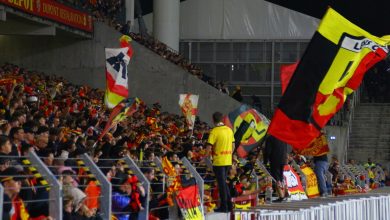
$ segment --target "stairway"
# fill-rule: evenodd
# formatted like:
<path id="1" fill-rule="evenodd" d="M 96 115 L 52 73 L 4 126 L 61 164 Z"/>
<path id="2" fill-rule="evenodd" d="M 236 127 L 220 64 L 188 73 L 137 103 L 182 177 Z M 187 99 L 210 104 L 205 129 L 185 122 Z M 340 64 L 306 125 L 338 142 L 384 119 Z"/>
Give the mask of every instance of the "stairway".
<path id="1" fill-rule="evenodd" d="M 357 160 L 358 161 L 366 162 L 370 156 L 374 162 L 380 162 L 382 163 L 390 161 L 390 103 L 362 103 L 356 107 L 354 117 L 352 123 L 352 128 L 350 138 L 350 143 L 348 153 L 348 158 Z"/>

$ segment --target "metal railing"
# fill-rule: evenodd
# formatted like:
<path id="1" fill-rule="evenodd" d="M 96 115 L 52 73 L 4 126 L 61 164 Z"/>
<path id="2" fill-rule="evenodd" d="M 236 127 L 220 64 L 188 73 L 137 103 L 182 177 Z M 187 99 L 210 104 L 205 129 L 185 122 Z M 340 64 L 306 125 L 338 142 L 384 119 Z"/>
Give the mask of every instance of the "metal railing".
<path id="1" fill-rule="evenodd" d="M 250 210 L 234 210 L 234 219 L 278 220 L 311 220 L 315 219 L 322 220 L 336 220 L 341 219 L 350 220 L 364 220 L 368 219 L 373 220 L 378 220 L 387 219 L 390 214 L 390 195 L 386 194 L 372 194 L 368 196 L 361 195 L 329 198 L 325 199 L 309 200 L 286 204 L 275 204 L 270 206 L 256 207 Z"/>
<path id="2" fill-rule="evenodd" d="M 99 182 L 101 186 L 100 208 L 101 217 L 104 219 L 108 219 L 111 218 L 112 210 L 111 212 L 112 198 L 112 188 L 111 184 L 103 173 L 97 166 L 90 157 L 86 154 L 84 154 L 83 156 L 82 154 L 82 159 L 85 164 L 90 170 L 91 172 Z"/>
<path id="3" fill-rule="evenodd" d="M 46 177 L 46 181 L 50 184 L 49 198 L 52 202 L 49 202 L 49 214 L 53 219 L 57 220 L 61 220 L 63 216 L 63 209 L 62 186 L 53 174 L 48 168 L 36 154 L 35 152 L 29 152 L 29 158 L 31 162 L 36 168 L 41 175 Z"/>
<path id="4" fill-rule="evenodd" d="M 349 113 L 348 111 L 347 120 L 347 132 L 345 149 L 344 160 L 347 161 L 349 145 L 350 143 L 350 137 L 352 130 L 352 121 L 354 117 L 355 107 L 359 104 L 361 100 L 362 86 L 360 86 L 352 95 L 352 99 L 349 101 L 351 102 L 346 104 L 350 104 Z"/>
<path id="5" fill-rule="evenodd" d="M 198 186 L 199 190 L 200 199 L 201 209 L 202 216 L 206 215 L 205 214 L 203 203 L 204 199 L 204 180 L 196 170 L 196 169 L 185 156 L 181 160 L 183 164 L 194 178 L 195 178 L 197 186 Z"/>
<path id="6" fill-rule="evenodd" d="M 3 205 L 4 199 L 4 189 L 1 183 L 0 186 L 0 207 L 4 207 L 4 203 Z M 4 220 L 2 219 L 3 215 L 1 212 L 0 219 L 0 220 Z"/>
<path id="7" fill-rule="evenodd" d="M 140 182 L 141 182 L 143 187 L 144 187 L 146 193 L 145 196 L 145 205 L 144 209 L 139 212 L 138 215 L 138 220 L 148 220 L 149 214 L 148 216 L 149 210 L 149 197 L 150 187 L 150 183 L 148 180 L 141 171 L 137 165 L 129 156 L 125 157 L 125 161 L 129 168 L 130 169 L 132 170 L 137 177 Z"/>

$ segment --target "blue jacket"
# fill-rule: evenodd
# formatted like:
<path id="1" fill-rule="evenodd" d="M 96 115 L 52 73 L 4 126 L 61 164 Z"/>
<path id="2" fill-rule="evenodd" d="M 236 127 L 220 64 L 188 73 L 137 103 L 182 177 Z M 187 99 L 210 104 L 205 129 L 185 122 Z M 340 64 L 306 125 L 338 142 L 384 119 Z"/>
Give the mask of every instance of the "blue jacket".
<path id="1" fill-rule="evenodd" d="M 130 204 L 129 206 L 131 199 L 130 201 L 130 196 L 123 194 L 119 192 L 113 192 L 112 199 L 112 211 L 115 216 L 118 220 L 128 220 L 130 216 Z M 128 212 L 129 214 L 115 214 L 115 212 Z"/>

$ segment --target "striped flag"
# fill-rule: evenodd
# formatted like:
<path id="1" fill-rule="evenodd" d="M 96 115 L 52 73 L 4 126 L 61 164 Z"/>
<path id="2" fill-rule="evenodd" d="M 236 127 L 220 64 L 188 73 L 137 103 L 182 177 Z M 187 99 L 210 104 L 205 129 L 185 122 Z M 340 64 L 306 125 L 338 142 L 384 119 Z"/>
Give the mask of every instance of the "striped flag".
<path id="1" fill-rule="evenodd" d="M 381 37 L 381 38 L 374 36 L 352 23 L 334 10 L 329 8 L 318 29 L 314 35 L 295 71 L 283 95 L 271 121 L 268 133 L 300 150 L 309 147 L 312 142 L 321 134 L 320 131 L 334 115 L 338 111 L 342 108 L 347 96 L 359 87 L 366 71 L 378 62 L 386 58 L 389 51 L 387 47 L 390 43 L 390 36 Z"/>
<path id="2" fill-rule="evenodd" d="M 118 104 L 114 107 L 104 128 L 98 139 L 101 140 L 107 132 L 117 124 L 133 114 L 137 111 L 139 107 L 141 102 L 140 99 L 136 98 L 128 98 L 124 100 L 123 100 Z"/>
<path id="3" fill-rule="evenodd" d="M 128 73 L 127 66 L 133 54 L 132 48 L 130 44 L 131 38 L 127 36 L 122 36 L 120 39 L 120 44 L 122 48 L 105 48 L 106 64 L 106 82 L 105 103 L 107 107 L 111 109 L 124 99 L 128 97 Z"/>
<path id="4" fill-rule="evenodd" d="M 187 123 L 189 129 L 193 129 L 198 109 L 197 110 L 198 105 L 199 95 L 187 94 L 180 94 L 179 105 L 186 119 Z"/>

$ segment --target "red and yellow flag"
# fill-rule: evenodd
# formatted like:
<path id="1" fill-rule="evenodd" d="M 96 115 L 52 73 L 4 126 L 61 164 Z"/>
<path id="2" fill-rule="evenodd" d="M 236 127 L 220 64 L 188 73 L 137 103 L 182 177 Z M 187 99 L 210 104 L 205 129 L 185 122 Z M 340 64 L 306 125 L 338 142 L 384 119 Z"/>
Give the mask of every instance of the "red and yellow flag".
<path id="1" fill-rule="evenodd" d="M 182 112 L 186 119 L 187 123 L 189 129 L 193 129 L 198 109 L 197 110 L 198 106 L 199 95 L 187 94 L 180 94 L 179 104 L 181 108 Z"/>
<path id="2" fill-rule="evenodd" d="M 125 35 L 120 38 L 120 42 L 121 48 L 115 48 L 117 49 L 109 48 L 105 48 L 106 60 L 106 82 L 105 103 L 108 108 L 112 108 L 116 106 L 120 102 L 124 99 L 128 97 L 128 72 L 127 67 L 133 54 L 133 52 L 130 42 L 131 38 Z"/>
<path id="3" fill-rule="evenodd" d="M 277 138 L 291 145 L 296 149 L 302 149 L 307 147 L 316 138 L 321 134 L 320 131 L 334 115 L 338 111 L 341 109 L 348 95 L 358 88 L 364 76 L 365 72 L 378 62 L 386 58 L 389 51 L 387 47 L 390 43 L 390 36 L 381 37 L 381 38 L 374 36 L 352 23 L 331 8 L 329 8 L 318 29 L 299 63 L 273 116 L 268 132 Z"/>

